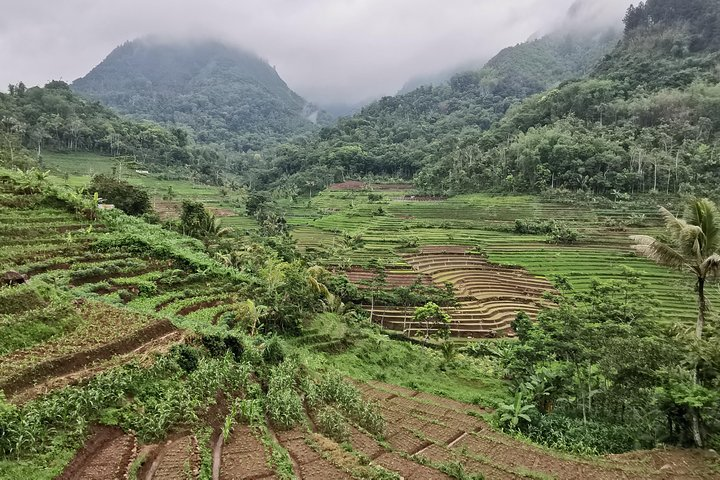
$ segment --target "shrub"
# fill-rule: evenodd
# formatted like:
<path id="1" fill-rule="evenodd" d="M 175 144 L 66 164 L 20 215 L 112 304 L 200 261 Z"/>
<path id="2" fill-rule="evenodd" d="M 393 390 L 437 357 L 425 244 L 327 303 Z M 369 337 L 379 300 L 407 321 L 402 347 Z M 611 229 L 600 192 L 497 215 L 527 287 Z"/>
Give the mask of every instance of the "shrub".
<path id="1" fill-rule="evenodd" d="M 285 347 L 282 341 L 276 336 L 272 336 L 266 343 L 263 352 L 263 359 L 266 364 L 276 365 L 284 361 L 285 357 Z"/>
<path id="2" fill-rule="evenodd" d="M 324 435 L 338 443 L 342 443 L 349 440 L 349 430 L 345 418 L 334 408 L 330 406 L 324 406 L 318 413 L 315 420 L 318 428 Z"/>
<path id="3" fill-rule="evenodd" d="M 520 234 L 550 234 L 553 230 L 555 223 L 554 221 L 544 221 L 521 219 L 515 219 L 514 232 Z"/>
<path id="4" fill-rule="evenodd" d="M 151 207 L 149 196 L 147 192 L 127 182 L 104 175 L 100 174 L 93 177 L 88 189 L 92 193 L 97 192 L 99 196 L 107 202 L 115 205 L 115 207 L 130 215 L 136 216 L 140 216 L 150 211 Z"/>
<path id="5" fill-rule="evenodd" d="M 549 237 L 548 240 L 549 243 L 560 244 L 572 244 L 576 242 L 579 238 L 579 234 L 577 230 L 573 229 L 561 224 L 555 224 Z"/>
<path id="6" fill-rule="evenodd" d="M 201 341 L 203 345 L 207 350 L 209 354 L 213 357 L 223 357 L 227 349 L 227 348 L 222 337 L 218 335 L 205 335 L 201 337 Z"/>
<path id="7" fill-rule="evenodd" d="M 400 240 L 400 248 L 415 248 L 418 246 L 419 242 L 419 238 L 414 236 L 409 236 L 407 237 L 401 237 Z"/>
<path id="8" fill-rule="evenodd" d="M 534 441 L 553 448 L 574 453 L 596 455 L 627 452 L 637 448 L 636 441 L 641 435 L 628 426 L 591 421 L 583 422 L 583 420 L 564 416 L 559 414 L 543 415 L 527 429 L 527 436 Z"/>
<path id="9" fill-rule="evenodd" d="M 172 347 L 170 351 L 176 362 L 184 371 L 189 373 L 197 369 L 199 360 L 198 351 L 194 348 L 184 344 L 179 344 Z"/>

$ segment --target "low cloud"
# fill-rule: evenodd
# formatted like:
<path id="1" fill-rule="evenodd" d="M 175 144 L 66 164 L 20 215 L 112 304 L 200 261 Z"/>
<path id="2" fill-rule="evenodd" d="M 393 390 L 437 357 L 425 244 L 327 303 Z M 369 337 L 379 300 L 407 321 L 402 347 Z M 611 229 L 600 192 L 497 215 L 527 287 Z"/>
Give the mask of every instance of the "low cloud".
<path id="1" fill-rule="evenodd" d="M 516 0 L 505 2 L 493 0 L 246 0 L 231 2 L 224 0 L 142 0 L 67 0 L 60 2 L 26 0 L 5 5 L 0 20 L 0 85 L 22 81 L 29 85 L 42 84 L 51 79 L 62 79 L 69 82 L 85 74 L 118 45 L 128 40 L 147 35 L 158 35 L 176 38 L 215 37 L 255 52 L 277 67 L 279 73 L 294 90 L 311 100 L 323 103 L 354 102 L 396 92 L 410 77 L 435 73 L 475 59 L 489 57 L 504 47 L 522 42 L 530 36 L 563 24 L 573 3 L 581 3 L 582 22 L 593 23 L 619 22 L 630 0 L 582 1 L 566 0 Z"/>

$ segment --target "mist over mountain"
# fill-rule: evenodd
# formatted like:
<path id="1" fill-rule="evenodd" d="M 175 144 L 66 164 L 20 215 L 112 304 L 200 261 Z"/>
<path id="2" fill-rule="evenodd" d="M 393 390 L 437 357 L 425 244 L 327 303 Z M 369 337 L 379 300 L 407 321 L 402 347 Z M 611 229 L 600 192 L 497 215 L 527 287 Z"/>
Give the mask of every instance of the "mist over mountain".
<path id="1" fill-rule="evenodd" d="M 571 79 L 583 77 L 615 46 L 621 35 L 618 29 L 607 28 L 606 24 L 600 32 L 594 28 L 586 32 L 562 29 L 537 39 L 504 49 L 479 69 L 455 73 L 439 72 L 435 78 L 418 79 L 420 83 L 429 82 L 407 92 L 382 98 L 368 105 L 351 117 L 339 119 L 336 124 L 323 128 L 317 137 L 299 146 L 283 147 L 276 152 L 275 163 L 285 175 L 296 174 L 298 188 L 303 189 L 302 183 L 321 178 L 327 182 L 348 176 L 389 175 L 410 179 L 424 167 L 433 164 L 480 136 L 500 120 L 512 106 L 526 98 Z M 282 174 L 262 172 L 255 183 L 282 178 Z"/>
<path id="2" fill-rule="evenodd" d="M 197 141 L 205 143 L 217 143 L 238 151 L 258 150 L 267 145 L 299 133 L 312 131 L 317 123 L 327 122 L 329 117 L 291 90 L 272 66 L 255 54 L 214 40 L 172 41 L 155 38 L 145 38 L 124 43 L 118 47 L 86 75 L 72 83 L 73 90 L 85 96 L 97 100 L 131 117 L 190 127 Z"/>
<path id="3" fill-rule="evenodd" d="M 429 74 L 415 76 L 408 80 L 398 92 L 398 95 L 404 94 L 423 86 L 437 86 L 447 82 L 454 75 L 461 72 L 478 70 L 489 60 L 485 58 L 476 60 L 464 62 L 454 67 Z"/>

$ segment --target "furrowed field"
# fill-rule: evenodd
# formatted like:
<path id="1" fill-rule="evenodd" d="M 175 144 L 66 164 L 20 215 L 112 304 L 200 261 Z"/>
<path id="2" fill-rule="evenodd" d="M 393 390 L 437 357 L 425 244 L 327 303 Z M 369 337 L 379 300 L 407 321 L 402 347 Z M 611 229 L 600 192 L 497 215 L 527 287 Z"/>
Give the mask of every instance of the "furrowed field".
<path id="1" fill-rule="evenodd" d="M 645 284 L 648 301 L 655 304 L 661 320 L 667 323 L 692 323 L 697 315 L 693 297 L 694 283 L 681 273 L 636 256 L 630 248 L 630 234 L 655 235 L 664 231 L 657 207 L 668 202 L 666 198 L 616 201 L 557 196 L 537 197 L 516 195 L 493 196 L 485 194 L 463 195 L 446 199 L 416 196 L 411 185 L 397 184 L 366 185 L 353 182 L 328 189 L 314 196 L 276 199 L 291 228 L 291 234 L 303 251 L 325 265 L 343 270 L 362 269 L 377 261 L 389 275 L 405 275 L 409 285 L 418 274 L 439 285 L 450 282 L 467 303 L 450 311 L 454 318 L 471 326 L 454 330 L 454 336 L 467 337 L 504 335 L 510 333 L 509 324 L 519 309 L 533 315 L 548 302 L 542 302 L 542 292 L 551 290 L 558 277 L 566 279 L 575 290 L 586 291 L 593 281 L 623 278 L 630 271 Z M 142 175 L 126 168 L 128 181 L 146 188 L 152 194 L 154 206 L 164 219 L 177 216 L 181 199 L 200 200 L 220 215 L 223 225 L 248 233 L 257 230 L 257 222 L 244 211 L 245 193 L 195 184 L 187 180 L 161 180 L 156 174 Z M 113 165 L 108 158 L 86 155 L 49 154 L 45 160 L 47 165 L 71 176 L 64 182 L 74 186 L 86 184 L 92 174 L 110 171 Z M 579 232 L 578 240 L 568 244 L 553 242 L 544 234 L 519 234 L 516 228 L 517 220 L 542 222 L 555 221 Z M 436 265 L 448 262 L 468 266 L 462 252 L 471 252 L 471 263 L 482 257 L 491 265 L 472 265 L 459 277 L 411 260 L 413 254 L 429 254 Z M 418 332 L 408 322 L 411 310 L 390 308 L 376 312 L 375 319 L 392 329 L 403 330 L 412 335 Z M 500 266 L 521 267 L 530 276 L 509 281 L 517 288 L 500 288 L 507 278 L 518 276 L 499 272 L 500 280 L 487 282 L 487 272 Z M 488 300 L 496 298 L 496 305 L 477 305 L 477 293 Z M 367 281 L 373 274 L 359 277 L 349 273 L 351 280 Z M 461 287 L 474 280 L 477 284 L 468 292 Z M 709 294 L 714 299 L 720 299 L 720 292 L 716 289 Z"/>
<path id="2" fill-rule="evenodd" d="M 59 164 L 49 182 L 28 174 L 4 173 L 0 195 L 0 269 L 23 276 L 23 284 L 0 288 L 0 386 L 3 390 L 0 478 L 197 479 L 246 478 L 466 479 L 471 478 L 712 478 L 714 465 L 702 454 L 674 450 L 633 453 L 617 457 L 586 457 L 589 453 L 624 452 L 633 448 L 620 442 L 588 447 L 555 446 L 572 453 L 555 453 L 498 432 L 493 410 L 513 402 L 501 354 L 513 340 L 469 341 L 515 335 L 510 324 L 521 310 L 534 319 L 542 308 L 554 308 L 555 274 L 565 277 L 578 289 L 590 289 L 592 278 L 623 278 L 625 266 L 634 268 L 655 293 L 665 322 L 693 320 L 692 285 L 672 270 L 660 268 L 629 253 L 628 234 L 661 231 L 654 207 L 612 202 L 578 207 L 535 197 L 474 195 L 445 199 L 412 198 L 410 186 L 377 186 L 367 191 L 326 190 L 311 198 L 273 199 L 289 221 L 291 234 L 304 254 L 360 287 L 360 301 L 374 324 L 357 311 L 347 311 L 317 282 L 332 282 L 328 272 L 319 276 L 300 264 L 283 262 L 253 243 L 263 226 L 245 212 L 248 194 L 131 173 L 127 179 L 152 190 L 154 203 L 167 207 L 162 218 L 176 219 L 184 199 L 200 199 L 216 212 L 223 226 L 234 226 L 235 241 L 247 243 L 235 262 L 213 253 L 212 242 L 202 242 L 116 212 L 96 213 L 89 202 L 62 184 L 78 186 L 90 179 L 83 174 L 65 179 Z M 399 339 L 431 334 L 436 330 L 412 320 L 415 304 L 382 303 L 382 293 L 421 285 L 436 297 L 450 283 L 458 303 L 443 307 L 451 318 L 449 333 L 460 349 L 432 348 Z M 547 235 L 515 233 L 517 220 L 558 219 L 582 233 L 578 241 L 568 245 L 547 243 Z M 273 335 L 271 307 L 278 304 L 287 315 L 306 307 L 300 332 Z M 672 477 L 663 477 L 660 468 L 670 464 Z M 302 279 L 296 287 L 289 281 L 295 271 Z M 91 166 L 105 159 L 87 157 Z"/>

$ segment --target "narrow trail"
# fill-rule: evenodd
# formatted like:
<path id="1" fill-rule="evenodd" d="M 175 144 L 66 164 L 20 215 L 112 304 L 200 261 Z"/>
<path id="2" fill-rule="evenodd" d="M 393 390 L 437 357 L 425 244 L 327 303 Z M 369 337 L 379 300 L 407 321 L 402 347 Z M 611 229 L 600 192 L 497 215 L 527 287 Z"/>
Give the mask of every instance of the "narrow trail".
<path id="1" fill-rule="evenodd" d="M 212 476 L 212 480 L 220 480 L 221 462 L 223 443 L 223 436 L 221 433 L 213 444 L 213 459 Z"/>

